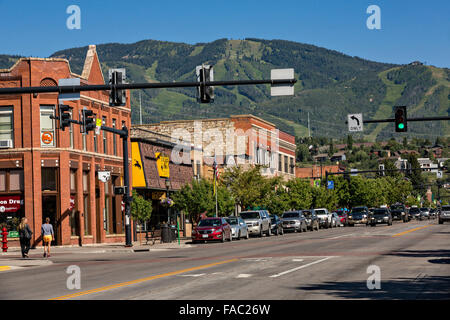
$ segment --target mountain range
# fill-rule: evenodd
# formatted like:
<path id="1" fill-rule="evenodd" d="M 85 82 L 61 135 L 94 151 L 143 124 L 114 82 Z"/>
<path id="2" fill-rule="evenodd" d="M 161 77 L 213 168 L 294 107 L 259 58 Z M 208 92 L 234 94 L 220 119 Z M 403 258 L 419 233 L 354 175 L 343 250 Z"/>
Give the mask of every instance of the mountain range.
<path id="1" fill-rule="evenodd" d="M 221 39 L 208 43 L 187 44 L 152 40 L 146 40 L 130 44 L 109 43 L 97 45 L 97 50 L 106 80 L 109 68 L 126 68 L 128 83 L 147 82 L 195 81 L 195 67 L 203 63 L 214 65 L 214 80 L 255 79 L 270 79 L 270 70 L 277 68 L 294 68 L 297 81 L 294 97 L 271 97 L 269 85 L 216 87 L 214 104 L 198 104 L 195 88 L 132 90 L 132 123 L 139 123 L 139 106 L 141 97 L 143 123 L 151 123 L 168 120 L 216 118 L 239 114 L 253 114 L 275 124 L 282 130 L 300 137 L 308 135 L 308 116 L 309 114 L 311 135 L 339 138 L 348 134 L 346 122 L 347 114 L 362 113 L 365 120 L 372 119 L 392 118 L 394 105 L 407 105 L 409 117 L 436 116 L 450 116 L 450 69 L 424 65 L 418 61 L 403 65 L 370 61 L 312 45 L 282 40 L 268 40 L 248 38 L 244 40 Z M 413 122 L 408 124 L 408 133 L 395 134 L 393 123 L 384 123 L 364 125 L 364 132 L 353 134 L 356 138 L 365 138 L 370 141 L 385 140 L 391 137 L 407 136 L 433 139 L 438 136 L 450 136 L 450 126 L 447 121 Z M 69 60 L 73 72 L 81 74 L 88 47 L 61 50 L 50 56 Z M 18 56 L 0 55 L 0 69 L 11 67 Z"/>

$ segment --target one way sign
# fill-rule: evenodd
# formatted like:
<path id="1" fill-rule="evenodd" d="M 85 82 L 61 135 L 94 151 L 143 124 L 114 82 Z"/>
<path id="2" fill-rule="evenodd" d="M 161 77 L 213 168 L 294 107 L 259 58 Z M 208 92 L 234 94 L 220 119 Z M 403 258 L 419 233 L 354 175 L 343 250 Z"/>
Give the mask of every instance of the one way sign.
<path id="1" fill-rule="evenodd" d="M 359 114 L 349 114 L 348 117 L 348 126 L 349 132 L 358 132 L 363 131 L 363 118 L 361 113 Z"/>

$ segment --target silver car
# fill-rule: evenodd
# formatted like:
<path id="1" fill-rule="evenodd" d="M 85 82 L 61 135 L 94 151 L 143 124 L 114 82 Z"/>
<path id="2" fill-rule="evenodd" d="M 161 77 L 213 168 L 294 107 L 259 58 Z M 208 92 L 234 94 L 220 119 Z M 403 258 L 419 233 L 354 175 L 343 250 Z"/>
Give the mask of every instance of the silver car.
<path id="1" fill-rule="evenodd" d="M 240 217 L 244 220 L 248 227 L 248 231 L 250 235 L 256 235 L 260 237 L 264 234 L 271 237 L 271 222 L 269 214 L 264 210 L 255 210 L 253 211 L 244 211 L 240 213 Z"/>
<path id="2" fill-rule="evenodd" d="M 342 222 L 341 223 L 341 218 L 339 216 L 336 212 L 332 212 L 332 227 L 342 227 L 344 226 Z"/>
<path id="3" fill-rule="evenodd" d="M 231 216 L 227 218 L 226 219 L 229 224 L 230 224 L 232 232 L 232 238 L 236 239 L 240 240 L 239 239 L 243 238 L 247 239 L 249 238 L 248 227 L 244 220 L 240 217 Z"/>

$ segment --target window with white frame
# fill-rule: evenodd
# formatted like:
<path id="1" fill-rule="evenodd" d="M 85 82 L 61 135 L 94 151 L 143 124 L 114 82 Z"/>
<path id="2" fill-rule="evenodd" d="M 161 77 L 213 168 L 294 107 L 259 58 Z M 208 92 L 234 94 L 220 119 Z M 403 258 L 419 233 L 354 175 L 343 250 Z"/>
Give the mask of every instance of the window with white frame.
<path id="1" fill-rule="evenodd" d="M 14 107 L 2 107 L 4 106 L 0 107 L 0 140 L 11 140 L 11 146 L 13 146 L 14 134 L 13 108 Z"/>
<path id="2" fill-rule="evenodd" d="M 55 130 L 55 120 L 50 118 L 50 116 L 55 116 L 55 106 L 47 106 L 41 105 L 40 110 L 40 117 L 41 139 L 41 147 L 56 147 L 55 139 L 56 141 Z"/>

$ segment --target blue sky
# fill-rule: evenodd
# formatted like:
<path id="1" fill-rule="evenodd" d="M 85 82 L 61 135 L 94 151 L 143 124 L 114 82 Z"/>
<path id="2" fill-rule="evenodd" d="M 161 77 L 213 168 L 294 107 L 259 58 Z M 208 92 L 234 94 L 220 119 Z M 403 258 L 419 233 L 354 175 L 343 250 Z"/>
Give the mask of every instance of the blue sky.
<path id="1" fill-rule="evenodd" d="M 417 1 L 391 0 L 386 1 L 376 0 L 367 1 L 357 0 L 224 0 L 220 1 L 188 0 L 145 0 L 110 1 L 42 0 L 28 0 L 22 1 L 0 0 L 0 54 L 13 54 L 46 57 L 59 50 L 88 45 L 114 42 L 129 43 L 149 39 L 190 43 L 207 42 L 221 38 L 241 39 L 249 37 L 269 39 L 282 39 L 311 44 L 376 61 L 396 63 L 407 63 L 418 60 L 440 67 L 450 67 L 450 0 Z M 366 26 L 367 15 L 366 10 L 369 5 L 378 5 L 381 10 L 381 30 L 369 30 Z M 81 30 L 69 30 L 65 25 L 69 16 L 66 12 L 67 6 L 77 4 L 81 10 Z"/>

